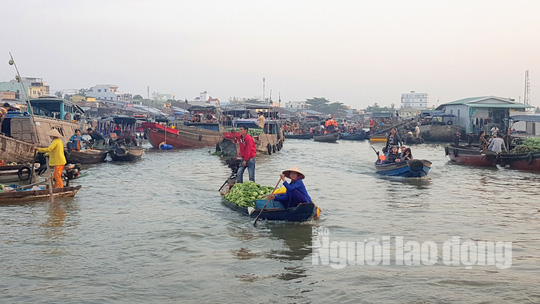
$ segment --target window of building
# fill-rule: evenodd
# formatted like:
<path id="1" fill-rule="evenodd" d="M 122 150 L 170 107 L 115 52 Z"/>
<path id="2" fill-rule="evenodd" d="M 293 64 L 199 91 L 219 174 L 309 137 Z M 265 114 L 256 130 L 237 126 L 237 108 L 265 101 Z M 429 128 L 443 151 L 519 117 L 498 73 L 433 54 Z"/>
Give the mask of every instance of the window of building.
<path id="1" fill-rule="evenodd" d="M 104 92 L 107 92 L 107 89 L 104 89 Z"/>
<path id="2" fill-rule="evenodd" d="M 98 92 L 101 92 L 101 89 L 98 89 Z"/>
<path id="3" fill-rule="evenodd" d="M 460 116 L 460 111 L 458 108 L 457 113 L 457 117 L 459 120 Z"/>

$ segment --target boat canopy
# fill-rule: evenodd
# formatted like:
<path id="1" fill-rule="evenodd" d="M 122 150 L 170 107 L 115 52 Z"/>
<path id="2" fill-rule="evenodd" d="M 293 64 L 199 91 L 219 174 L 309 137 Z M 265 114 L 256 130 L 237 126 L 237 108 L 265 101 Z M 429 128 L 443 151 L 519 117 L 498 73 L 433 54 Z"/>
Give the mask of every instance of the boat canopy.
<path id="1" fill-rule="evenodd" d="M 70 114 L 72 119 L 75 119 L 75 117 L 84 114 L 84 110 L 80 107 L 73 103 L 63 99 L 55 97 L 41 97 L 36 99 L 30 99 L 30 103 L 34 114 L 44 116 L 51 117 L 59 119 L 64 119 L 68 113 Z"/>
<path id="2" fill-rule="evenodd" d="M 514 122 L 522 121 L 529 122 L 540 122 L 540 115 L 515 115 L 508 118 Z"/>

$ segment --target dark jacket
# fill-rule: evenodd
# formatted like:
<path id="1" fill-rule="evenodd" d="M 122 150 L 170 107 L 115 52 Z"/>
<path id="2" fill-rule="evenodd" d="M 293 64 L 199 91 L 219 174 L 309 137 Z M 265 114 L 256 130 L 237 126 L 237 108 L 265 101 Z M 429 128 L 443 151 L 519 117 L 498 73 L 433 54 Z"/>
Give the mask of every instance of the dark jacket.
<path id="1" fill-rule="evenodd" d="M 392 163 L 396 162 L 396 159 L 400 159 L 400 153 L 395 153 L 395 154 L 390 152 L 386 158 L 386 163 Z"/>
<path id="2" fill-rule="evenodd" d="M 386 144 L 386 149 L 390 149 L 388 148 L 395 145 L 398 146 L 399 146 L 403 144 L 403 141 L 397 132 L 396 133 L 392 138 L 392 136 L 390 133 L 388 136 Z"/>

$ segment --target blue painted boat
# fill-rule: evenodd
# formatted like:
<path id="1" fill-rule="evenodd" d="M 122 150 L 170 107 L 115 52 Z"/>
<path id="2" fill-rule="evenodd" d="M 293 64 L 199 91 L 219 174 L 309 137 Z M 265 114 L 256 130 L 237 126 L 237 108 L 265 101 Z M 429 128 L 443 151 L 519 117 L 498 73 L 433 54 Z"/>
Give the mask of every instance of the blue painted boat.
<path id="1" fill-rule="evenodd" d="M 340 139 L 347 140 L 365 140 L 369 139 L 369 134 L 365 133 L 343 133 L 340 135 Z"/>
<path id="2" fill-rule="evenodd" d="M 302 222 L 307 221 L 311 219 L 315 216 L 317 212 L 317 208 L 315 204 L 311 203 L 301 203 L 297 207 L 285 209 L 282 207 L 274 206 L 275 208 L 265 208 L 260 217 L 260 219 L 269 220 L 279 221 Z M 249 216 L 255 219 L 262 209 L 253 208 L 249 208 L 237 205 L 229 201 L 222 197 L 222 203 L 226 206 L 236 211 Z"/>
<path id="3" fill-rule="evenodd" d="M 378 174 L 389 176 L 412 177 L 423 177 L 427 175 L 431 167 L 431 161 L 414 159 L 406 162 L 399 162 L 387 164 L 381 164 L 375 163 L 375 167 Z"/>

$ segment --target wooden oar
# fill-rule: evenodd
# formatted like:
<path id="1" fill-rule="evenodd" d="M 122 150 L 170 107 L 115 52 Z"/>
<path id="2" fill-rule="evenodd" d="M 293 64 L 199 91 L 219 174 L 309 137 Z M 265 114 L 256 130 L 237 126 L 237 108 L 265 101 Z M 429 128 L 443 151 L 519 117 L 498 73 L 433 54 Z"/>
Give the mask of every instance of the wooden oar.
<path id="1" fill-rule="evenodd" d="M 34 150 L 33 160 L 31 164 L 31 172 L 30 177 L 29 184 L 32 184 L 33 182 L 34 175 L 35 169 L 36 155 L 37 157 L 37 150 Z"/>
<path id="2" fill-rule="evenodd" d="M 47 169 L 49 172 L 49 187 L 50 199 L 51 203 L 54 203 L 53 186 L 53 181 L 52 183 L 53 177 L 53 173 L 49 165 L 49 157 L 47 157 Z"/>
<path id="3" fill-rule="evenodd" d="M 264 206 L 259 213 L 256 218 L 254 222 L 254 226 L 256 226 L 256 224 L 259 218 L 269 202 L 270 199 L 269 196 L 268 196 L 267 200 Z M 273 194 L 274 192 L 277 188 L 281 181 L 281 175 L 280 178 L 277 183 L 272 192 L 270 193 Z"/>

